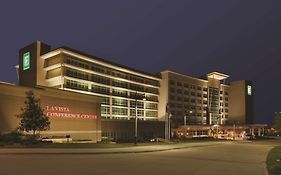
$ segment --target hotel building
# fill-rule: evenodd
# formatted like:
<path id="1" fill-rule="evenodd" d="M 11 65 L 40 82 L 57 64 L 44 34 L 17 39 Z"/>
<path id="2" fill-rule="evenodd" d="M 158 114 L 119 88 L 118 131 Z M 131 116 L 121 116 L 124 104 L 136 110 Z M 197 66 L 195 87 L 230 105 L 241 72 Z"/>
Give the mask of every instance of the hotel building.
<path id="1" fill-rule="evenodd" d="M 226 80 L 230 76 L 217 72 L 212 72 L 208 74 L 203 78 L 196 78 L 188 76 L 171 71 L 161 71 L 161 78 L 159 106 L 162 106 L 159 110 L 159 118 L 164 120 L 167 119 L 167 110 L 171 118 L 171 124 L 174 129 L 184 124 L 193 125 L 220 125 L 231 124 L 234 122 L 242 124 L 253 124 L 253 106 L 252 108 L 253 98 L 252 89 L 252 83 L 248 81 L 239 81 L 228 84 Z M 251 91 L 251 94 L 247 93 L 247 89 Z"/>
<path id="2" fill-rule="evenodd" d="M 140 138 L 145 139 L 158 137 L 162 138 L 167 135 L 168 128 L 176 129 L 180 128 L 184 125 L 197 126 L 193 128 L 209 128 L 214 125 L 253 124 L 253 86 L 251 82 L 245 80 L 227 83 L 229 76 L 225 74 L 217 72 L 212 72 L 201 78 L 192 77 L 171 71 L 163 71 L 156 75 L 144 72 L 114 63 L 108 61 L 67 47 L 60 47 L 51 51 L 51 46 L 41 42 L 37 41 L 19 50 L 19 66 L 16 65 L 19 82 L 19 87 L 13 86 L 14 89 L 21 88 L 40 89 L 45 87 L 49 89 L 55 89 L 54 94 L 59 95 L 59 92 L 63 92 L 59 98 L 66 99 L 63 103 L 64 107 L 76 113 L 82 114 L 85 110 L 96 114 L 98 127 L 97 125 L 91 132 L 91 127 L 87 129 L 86 133 L 94 132 L 101 135 L 95 135 L 95 141 L 100 141 L 102 137 L 112 138 L 113 140 L 133 138 L 134 135 L 136 115 L 138 120 L 139 126 L 137 129 Z M 77 123 L 72 125 L 78 132 L 70 129 L 66 130 L 67 120 L 66 118 L 59 129 L 59 133 L 73 133 L 77 136 L 80 131 L 84 126 L 83 121 Z M 93 111 L 90 110 L 88 105 L 84 103 L 79 103 L 79 95 L 74 95 L 76 100 L 68 102 L 68 92 L 71 97 L 74 94 L 80 94 L 82 99 L 87 96 L 93 97 Z M 56 102 L 51 100 L 44 107 L 53 104 L 55 107 L 61 105 Z M 5 108 L 1 107 L 6 104 L 0 104 L 0 112 L 6 115 Z M 39 96 L 44 98 L 44 91 L 41 92 Z M 21 91 L 21 98 L 25 94 Z M 89 137 L 85 133 L 82 137 Z M 56 131 L 51 129 L 52 134 Z M 81 128 L 76 128 L 79 124 Z M 88 106 L 86 110 L 84 106 Z M 57 120 L 53 120 L 55 124 Z"/>
<path id="3" fill-rule="evenodd" d="M 160 77 L 130 68 L 114 63 L 105 60 L 94 56 L 83 53 L 67 47 L 61 47 L 54 50 L 48 45 L 38 41 L 19 50 L 19 65 L 18 67 L 19 85 L 33 87 L 40 86 L 51 87 L 68 91 L 97 96 L 102 98 L 101 111 L 102 125 L 107 131 L 103 130 L 103 136 L 110 136 L 115 138 L 121 135 L 130 135 L 134 133 L 133 131 L 122 130 L 117 133 L 114 131 L 120 130 L 119 126 L 123 128 L 124 124 L 133 129 L 134 122 L 136 114 L 139 121 L 148 121 L 145 123 L 152 125 L 152 128 L 145 133 L 143 130 L 143 135 L 149 135 L 153 137 L 153 122 L 156 126 L 164 124 L 158 121 L 158 105 L 159 101 Z M 29 59 L 30 68 L 25 69 L 24 58 L 26 54 Z"/>

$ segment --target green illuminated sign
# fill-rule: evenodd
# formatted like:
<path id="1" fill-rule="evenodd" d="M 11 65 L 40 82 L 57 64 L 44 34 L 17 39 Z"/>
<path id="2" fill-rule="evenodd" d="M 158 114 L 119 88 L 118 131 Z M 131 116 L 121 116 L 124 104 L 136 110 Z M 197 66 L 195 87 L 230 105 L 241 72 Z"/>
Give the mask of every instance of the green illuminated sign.
<path id="1" fill-rule="evenodd" d="M 248 85 L 247 86 L 247 93 L 250 97 L 252 94 L 252 86 Z"/>
<path id="2" fill-rule="evenodd" d="M 28 70 L 30 67 L 30 52 L 27 52 L 23 54 L 23 70 Z"/>

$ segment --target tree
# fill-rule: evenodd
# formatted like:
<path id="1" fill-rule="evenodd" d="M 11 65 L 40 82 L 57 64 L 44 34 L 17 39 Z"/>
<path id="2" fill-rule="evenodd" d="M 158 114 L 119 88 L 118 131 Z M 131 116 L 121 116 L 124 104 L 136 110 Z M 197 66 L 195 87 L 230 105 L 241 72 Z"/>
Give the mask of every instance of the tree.
<path id="1" fill-rule="evenodd" d="M 44 111 L 40 106 L 40 99 L 35 98 L 34 95 L 33 91 L 27 91 L 26 94 L 26 99 L 24 103 L 26 105 L 22 108 L 21 109 L 22 113 L 16 116 L 20 118 L 21 118 L 19 125 L 20 125 L 19 128 L 21 131 L 25 131 L 27 132 L 32 131 L 33 133 L 34 136 L 36 132 L 36 131 L 40 131 L 47 130 L 50 128 L 50 124 L 49 120 L 47 116 L 45 116 Z"/>
<path id="2" fill-rule="evenodd" d="M 276 112 L 274 115 L 272 122 L 272 127 L 275 128 L 278 134 L 281 134 L 281 113 Z"/>

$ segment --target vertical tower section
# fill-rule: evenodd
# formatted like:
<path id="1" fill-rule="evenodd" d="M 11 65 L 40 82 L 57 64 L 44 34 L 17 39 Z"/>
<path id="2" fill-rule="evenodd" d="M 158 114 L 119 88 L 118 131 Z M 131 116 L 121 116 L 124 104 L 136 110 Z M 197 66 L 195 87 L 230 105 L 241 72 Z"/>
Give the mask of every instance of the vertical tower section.
<path id="1" fill-rule="evenodd" d="M 41 41 L 37 41 L 19 50 L 19 64 L 18 68 L 19 84 L 20 86 L 24 86 L 33 87 L 37 86 L 39 81 L 42 80 L 42 81 L 45 79 L 44 74 L 44 72 L 42 72 L 44 64 L 44 60 L 40 59 L 40 55 L 44 54 L 50 51 L 51 47 L 49 45 L 39 42 Z"/>
<path id="2" fill-rule="evenodd" d="M 224 81 L 229 77 L 228 75 L 217 72 L 212 72 L 208 74 L 207 73 L 208 85 L 208 108 L 207 123 L 210 124 L 224 124 L 224 117 L 222 113 L 222 104 L 221 100 L 223 95 L 225 95 L 220 92 L 223 92 L 222 84 L 224 84 Z M 221 93 L 222 95 L 222 96 L 220 95 Z"/>
<path id="3" fill-rule="evenodd" d="M 254 95 L 254 91 L 253 84 L 251 81 L 245 80 L 238 80 L 240 81 L 231 82 L 230 86 L 230 106 L 229 110 L 230 114 L 229 123 L 251 124 L 255 123 L 254 122 L 254 115 L 253 111 L 254 103 L 253 105 Z"/>

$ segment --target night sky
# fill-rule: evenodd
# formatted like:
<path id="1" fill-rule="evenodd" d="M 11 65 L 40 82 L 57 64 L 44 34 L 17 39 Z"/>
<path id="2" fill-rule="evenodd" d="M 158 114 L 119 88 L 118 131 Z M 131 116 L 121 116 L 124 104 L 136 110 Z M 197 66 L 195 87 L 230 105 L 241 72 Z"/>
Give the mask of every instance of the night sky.
<path id="1" fill-rule="evenodd" d="M 94 0 L 72 1 L 62 0 L 58 1 L 50 0 L 46 1 L 30 0 L 21 1 L 11 0 L 0 2 L 0 43 L 1 59 L 0 70 L 0 81 L 18 83 L 14 66 L 18 63 L 18 50 L 24 46 L 37 40 L 50 44 L 54 48 L 64 45 L 124 65 L 152 73 L 167 69 L 188 75 L 197 77 L 205 75 L 209 72 L 216 70 L 230 75 L 230 81 L 244 79 L 253 80 L 255 87 L 255 109 L 256 123 L 270 123 L 274 112 L 281 111 L 281 77 L 281 1 L 257 0 L 248 1 L 242 0 L 227 1 L 223 0 L 148 0 L 116 0 L 98 1 Z"/>

